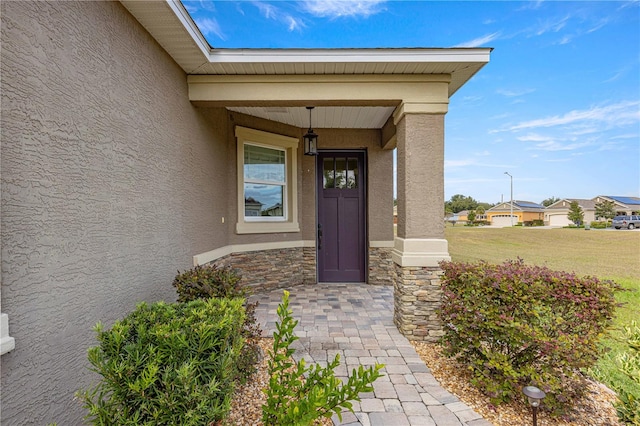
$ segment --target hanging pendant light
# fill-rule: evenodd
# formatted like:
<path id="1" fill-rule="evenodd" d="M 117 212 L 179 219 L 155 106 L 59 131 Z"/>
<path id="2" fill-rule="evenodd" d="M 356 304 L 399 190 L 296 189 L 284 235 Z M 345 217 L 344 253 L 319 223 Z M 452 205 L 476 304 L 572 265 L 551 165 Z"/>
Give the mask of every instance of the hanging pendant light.
<path id="1" fill-rule="evenodd" d="M 318 155 L 317 148 L 317 141 L 318 135 L 312 130 L 311 121 L 311 110 L 314 109 L 314 106 L 309 106 L 305 107 L 309 110 L 309 128 L 307 132 L 304 136 L 304 155 Z"/>

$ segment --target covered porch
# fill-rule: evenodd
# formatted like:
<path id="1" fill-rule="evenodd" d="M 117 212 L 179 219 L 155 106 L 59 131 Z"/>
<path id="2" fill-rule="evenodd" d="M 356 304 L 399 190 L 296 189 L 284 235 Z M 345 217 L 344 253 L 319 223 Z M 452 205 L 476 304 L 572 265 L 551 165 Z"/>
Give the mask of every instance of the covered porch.
<path id="1" fill-rule="evenodd" d="M 490 48 L 334 49 L 216 49 L 209 46 L 180 3 L 145 3 L 122 1 L 125 6 L 187 73 L 189 101 L 207 117 L 226 130 L 228 143 L 228 213 L 220 218 L 228 230 L 226 241 L 212 242 L 211 250 L 193 254 L 193 264 L 224 263 L 240 268 L 251 286 L 263 289 L 331 280 L 395 285 L 395 322 L 402 333 L 416 340 L 436 340 L 440 332 L 435 313 L 440 297 L 438 262 L 450 259 L 444 232 L 444 120 L 450 97 L 489 61 Z M 362 208 L 329 214 L 322 205 L 322 178 L 325 165 L 317 157 L 303 155 L 302 136 L 311 126 L 318 135 L 318 151 L 333 155 L 335 168 L 343 152 L 345 163 L 361 154 L 364 160 L 353 172 L 362 178 Z M 246 153 L 252 146 L 283 152 L 282 195 L 278 202 L 283 213 L 276 218 L 250 218 L 246 201 L 258 205 L 248 191 L 271 181 L 250 181 Z M 353 251 L 360 251 L 359 274 L 343 275 L 324 274 L 328 256 L 332 253 L 338 261 Z M 397 236 L 393 231 L 393 150 L 397 148 Z M 362 217 L 355 225 L 340 222 L 352 217 L 355 210 Z M 340 235 L 340 230 L 359 228 L 359 234 Z M 307 106 L 314 106 L 310 118 Z M 353 272 L 347 265 L 342 273 Z"/>

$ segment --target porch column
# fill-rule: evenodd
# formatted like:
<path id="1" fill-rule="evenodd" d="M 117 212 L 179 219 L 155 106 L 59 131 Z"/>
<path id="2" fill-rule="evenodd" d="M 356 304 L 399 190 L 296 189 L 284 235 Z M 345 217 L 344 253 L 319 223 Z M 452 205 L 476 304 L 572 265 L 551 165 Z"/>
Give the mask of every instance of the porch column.
<path id="1" fill-rule="evenodd" d="M 442 272 L 438 265 L 441 260 L 450 260 L 447 241 L 444 236 L 444 115 L 448 109 L 446 104 L 424 104 L 408 106 L 404 104 L 396 110 L 394 118 L 397 130 L 397 152 L 398 220 L 397 235 L 392 256 L 395 263 L 396 273 L 394 291 L 394 322 L 402 334 L 414 340 L 436 341 L 443 333 L 436 311 L 441 301 L 440 277 Z"/>

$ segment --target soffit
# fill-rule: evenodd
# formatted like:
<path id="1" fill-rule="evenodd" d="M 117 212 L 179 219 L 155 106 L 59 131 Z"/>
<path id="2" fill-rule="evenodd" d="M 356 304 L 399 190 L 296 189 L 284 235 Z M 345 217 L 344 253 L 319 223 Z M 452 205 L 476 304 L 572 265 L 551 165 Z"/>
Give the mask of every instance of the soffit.
<path id="1" fill-rule="evenodd" d="M 382 128 L 393 112 L 396 107 L 384 107 L 317 107 L 312 110 L 311 124 L 314 129 L 321 128 L 343 128 L 366 129 L 377 129 Z M 269 120 L 283 123 L 302 128 L 309 128 L 309 111 L 304 107 L 228 107 L 229 110 Z"/>
<path id="2" fill-rule="evenodd" d="M 385 49 L 212 49 L 206 41 L 182 4 L 177 0 L 149 1 L 119 0 L 183 69 L 187 74 L 240 75 L 336 75 L 401 74 L 452 74 L 449 97 L 456 91 L 489 61 L 490 48 L 411 48 Z"/>
<path id="3" fill-rule="evenodd" d="M 410 75 L 443 74 L 451 75 L 448 93 L 449 98 L 489 61 L 491 48 L 454 48 L 450 49 L 430 48 L 372 49 L 212 49 L 179 0 L 146 1 L 130 0 L 119 0 L 188 75 L 273 75 L 277 76 L 298 75 L 324 76 L 331 75 L 369 76 L 374 75 Z M 383 114 L 387 119 L 391 114 L 387 103 L 359 108 L 350 107 L 328 106 L 317 109 L 316 115 L 326 117 L 322 126 L 313 124 L 317 127 L 356 127 L 367 117 L 379 123 Z M 229 108 L 237 111 L 277 121 L 299 125 L 306 110 L 300 107 L 288 106 L 289 114 L 276 113 L 265 107 Z M 346 124 L 340 113 L 345 114 L 352 120 Z"/>

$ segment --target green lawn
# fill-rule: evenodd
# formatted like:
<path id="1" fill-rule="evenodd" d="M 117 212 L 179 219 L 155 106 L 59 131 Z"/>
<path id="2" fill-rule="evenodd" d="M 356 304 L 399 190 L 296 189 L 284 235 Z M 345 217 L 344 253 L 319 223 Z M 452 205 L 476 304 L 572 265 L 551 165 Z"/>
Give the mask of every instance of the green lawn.
<path id="1" fill-rule="evenodd" d="M 551 269 L 573 272 L 579 275 L 592 275 L 602 279 L 612 279 L 629 291 L 618 293 L 617 299 L 625 304 L 616 312 L 617 316 L 611 333 L 603 341 L 603 346 L 610 349 L 600 360 L 593 372 L 597 378 L 611 387 L 622 385 L 629 390 L 634 384 L 616 371 L 615 357 L 625 347 L 622 338 L 622 326 L 634 319 L 640 322 L 640 232 L 621 230 L 547 229 L 514 227 L 515 228 L 476 228 L 461 226 L 448 226 L 445 231 L 451 257 L 455 261 L 474 262 L 480 260 L 484 260 L 490 263 L 500 263 L 508 259 L 522 258 L 527 264 L 547 266 Z"/>

